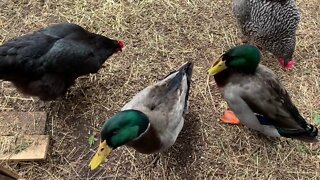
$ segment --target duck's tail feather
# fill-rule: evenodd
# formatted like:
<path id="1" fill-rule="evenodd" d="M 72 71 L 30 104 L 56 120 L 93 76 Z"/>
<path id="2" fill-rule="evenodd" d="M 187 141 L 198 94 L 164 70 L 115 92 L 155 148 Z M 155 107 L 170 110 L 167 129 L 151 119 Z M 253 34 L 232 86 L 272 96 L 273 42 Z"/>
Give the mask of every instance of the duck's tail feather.
<path id="1" fill-rule="evenodd" d="M 306 125 L 304 129 L 299 129 L 295 130 L 282 128 L 277 128 L 278 133 L 283 137 L 297 139 L 306 142 L 318 142 L 317 135 L 318 135 L 318 131 L 317 127 L 314 127 L 313 125 L 306 123 Z M 266 117 L 258 114 L 256 114 L 257 119 L 259 120 L 260 124 L 265 125 L 272 125 L 271 121 Z"/>
<path id="2" fill-rule="evenodd" d="M 186 93 L 185 104 L 184 108 L 184 112 L 185 114 L 188 110 L 188 102 L 190 90 L 191 82 L 192 75 L 193 69 L 193 63 L 189 62 L 188 62 L 179 69 L 180 72 L 184 72 L 184 76 L 185 74 L 187 79 L 187 84 L 188 88 Z"/>
<path id="3" fill-rule="evenodd" d="M 189 89 L 190 88 L 191 80 L 193 65 L 191 62 L 189 62 L 183 65 L 177 70 L 172 72 L 168 75 L 166 77 L 170 76 L 171 74 L 175 73 L 177 74 L 174 77 L 170 79 L 169 83 L 168 81 L 168 86 L 167 86 L 169 90 L 175 90 L 180 87 L 182 79 L 186 74 L 187 80 L 187 84 Z M 177 73 L 175 72 L 179 72 Z"/>
<path id="4" fill-rule="evenodd" d="M 291 130 L 279 128 L 277 128 L 278 131 L 281 136 L 289 138 L 297 139 L 302 141 L 311 143 L 312 142 L 318 142 L 317 136 L 318 134 L 318 129 L 312 125 L 308 125 L 310 126 L 310 130 L 302 130 L 304 129 L 298 130 Z"/>
<path id="5" fill-rule="evenodd" d="M 304 139 L 306 138 L 310 140 L 317 140 L 318 132 L 318 131 L 317 127 L 314 126 L 306 122 L 306 121 L 300 114 L 298 110 L 290 100 L 290 103 L 286 103 L 287 108 L 291 113 L 291 114 L 295 119 L 295 120 L 300 126 L 303 130 L 303 134 L 298 133 L 298 134 L 295 135 L 294 131 L 293 134 L 290 136 L 297 136 L 293 138 L 299 139 L 296 137 L 304 137 Z M 289 132 L 288 132 L 289 134 L 291 133 Z"/>
<path id="6" fill-rule="evenodd" d="M 177 71 L 171 72 L 168 76 L 174 73 L 179 72 L 175 75 L 176 76 L 171 79 L 170 80 L 168 84 L 168 90 L 173 91 L 177 90 L 180 86 L 184 76 L 186 76 L 188 89 L 187 90 L 185 102 L 185 110 L 187 109 L 188 103 L 189 92 L 191 83 L 191 80 L 193 68 L 193 64 L 192 62 L 188 62 L 186 63 L 180 67 Z"/>

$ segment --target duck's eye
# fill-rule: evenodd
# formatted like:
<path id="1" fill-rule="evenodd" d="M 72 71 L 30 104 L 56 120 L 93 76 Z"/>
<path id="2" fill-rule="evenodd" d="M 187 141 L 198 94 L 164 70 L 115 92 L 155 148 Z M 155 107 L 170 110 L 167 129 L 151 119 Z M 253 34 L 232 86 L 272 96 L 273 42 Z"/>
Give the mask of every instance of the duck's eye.
<path id="1" fill-rule="evenodd" d="M 103 151 L 104 149 L 105 148 L 101 148 L 100 151 Z"/>
<path id="2" fill-rule="evenodd" d="M 222 55 L 221 57 L 222 61 L 226 61 L 226 59 L 227 59 L 225 55 Z"/>

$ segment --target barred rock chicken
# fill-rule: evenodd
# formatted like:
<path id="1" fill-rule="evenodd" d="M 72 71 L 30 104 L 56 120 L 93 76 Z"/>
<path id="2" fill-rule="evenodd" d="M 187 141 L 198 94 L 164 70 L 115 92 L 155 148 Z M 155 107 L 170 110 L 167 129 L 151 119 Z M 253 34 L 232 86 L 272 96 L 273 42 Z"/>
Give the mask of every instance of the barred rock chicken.
<path id="1" fill-rule="evenodd" d="M 102 66 L 106 59 L 116 52 L 120 51 L 123 47 L 123 42 L 110 39 L 101 35 L 91 33 L 76 24 L 68 23 L 63 23 L 59 24 L 55 24 L 43 29 L 41 29 L 31 34 L 24 35 L 8 42 L 0 46 L 0 79 L 10 81 L 16 86 L 18 90 L 25 94 L 38 97 L 42 100 L 52 100 L 64 95 L 70 86 L 74 84 L 75 80 L 80 76 L 92 73 L 96 73 Z"/>
<path id="2" fill-rule="evenodd" d="M 300 13 L 296 5 L 295 0 L 233 0 L 233 11 L 244 36 L 243 38 L 243 42 L 247 41 L 255 43 L 258 46 L 263 50 L 267 50 L 277 57 L 279 62 L 284 69 L 291 69 L 294 64 L 292 57 L 295 49 L 296 39 L 295 35 L 298 24 L 300 20 Z"/>

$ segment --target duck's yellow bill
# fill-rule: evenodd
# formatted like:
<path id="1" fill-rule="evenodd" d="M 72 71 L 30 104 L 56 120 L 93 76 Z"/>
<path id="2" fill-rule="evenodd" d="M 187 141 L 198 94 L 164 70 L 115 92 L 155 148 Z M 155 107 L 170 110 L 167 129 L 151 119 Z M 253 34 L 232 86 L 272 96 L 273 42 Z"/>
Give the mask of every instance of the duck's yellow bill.
<path id="1" fill-rule="evenodd" d="M 210 69 L 208 70 L 208 74 L 211 75 L 215 75 L 224 70 L 228 68 L 227 67 L 225 63 L 226 62 L 221 59 L 223 58 L 221 58 L 216 61 L 214 63 Z"/>
<path id="2" fill-rule="evenodd" d="M 107 145 L 106 140 L 104 140 L 104 141 L 100 143 L 99 147 L 96 153 L 92 159 L 89 165 L 92 171 L 93 170 L 97 168 L 103 163 L 104 163 L 109 154 L 112 152 L 112 148 Z"/>

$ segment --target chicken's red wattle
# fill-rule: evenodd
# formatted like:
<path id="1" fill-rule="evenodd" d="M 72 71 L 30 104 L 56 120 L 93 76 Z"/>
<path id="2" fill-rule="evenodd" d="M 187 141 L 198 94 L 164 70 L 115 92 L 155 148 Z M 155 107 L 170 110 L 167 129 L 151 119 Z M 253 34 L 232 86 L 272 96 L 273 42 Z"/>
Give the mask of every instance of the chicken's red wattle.
<path id="1" fill-rule="evenodd" d="M 280 63 L 282 68 L 285 69 L 287 69 L 288 70 L 293 68 L 295 64 L 295 62 L 292 58 L 287 64 L 287 65 L 284 64 L 284 60 L 285 59 L 281 58 L 277 60 L 280 62 L 278 63 Z"/>
<path id="2" fill-rule="evenodd" d="M 124 44 L 122 40 L 120 40 L 119 43 L 120 48 L 122 49 L 124 46 Z"/>

